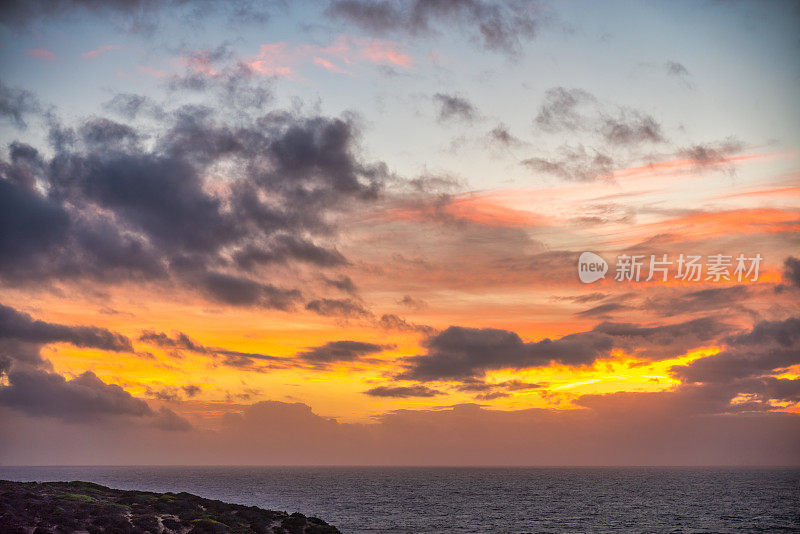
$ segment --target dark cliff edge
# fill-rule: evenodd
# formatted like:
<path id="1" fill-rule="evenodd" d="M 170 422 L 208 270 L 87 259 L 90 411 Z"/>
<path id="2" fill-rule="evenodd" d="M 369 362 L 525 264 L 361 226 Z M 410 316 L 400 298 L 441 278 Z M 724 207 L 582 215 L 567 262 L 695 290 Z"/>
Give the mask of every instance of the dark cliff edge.
<path id="1" fill-rule="evenodd" d="M 199 534 L 247 533 L 270 534 L 337 534 L 339 530 L 320 519 L 300 514 L 266 510 L 257 507 L 226 503 L 186 493 L 161 493 L 119 490 L 88 482 L 22 482 L 0 481 L 0 531 L 6 534 L 106 533 Z"/>

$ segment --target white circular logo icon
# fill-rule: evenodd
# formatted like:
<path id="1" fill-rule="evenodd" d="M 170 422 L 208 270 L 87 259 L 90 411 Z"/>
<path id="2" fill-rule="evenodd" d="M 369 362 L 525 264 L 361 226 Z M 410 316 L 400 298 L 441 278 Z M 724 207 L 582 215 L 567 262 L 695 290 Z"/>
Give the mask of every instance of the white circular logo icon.
<path id="1" fill-rule="evenodd" d="M 600 279 L 604 278 L 608 270 L 608 264 L 602 257 L 592 252 L 583 252 L 578 259 L 578 273 L 580 281 L 584 283 L 592 283 Z"/>

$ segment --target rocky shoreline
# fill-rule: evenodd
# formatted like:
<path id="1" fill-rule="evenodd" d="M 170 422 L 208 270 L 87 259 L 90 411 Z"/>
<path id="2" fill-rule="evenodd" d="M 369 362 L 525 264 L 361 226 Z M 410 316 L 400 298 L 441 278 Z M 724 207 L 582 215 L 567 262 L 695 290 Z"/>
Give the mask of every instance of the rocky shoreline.
<path id="1" fill-rule="evenodd" d="M 214 534 L 237 533 L 280 534 L 340 534 L 339 530 L 320 519 L 300 514 L 266 510 L 257 507 L 226 503 L 186 493 L 161 493 L 119 490 L 88 482 L 15 482 L 2 480 L 0 484 L 0 531 L 9 534 L 81 533 L 158 534 Z"/>

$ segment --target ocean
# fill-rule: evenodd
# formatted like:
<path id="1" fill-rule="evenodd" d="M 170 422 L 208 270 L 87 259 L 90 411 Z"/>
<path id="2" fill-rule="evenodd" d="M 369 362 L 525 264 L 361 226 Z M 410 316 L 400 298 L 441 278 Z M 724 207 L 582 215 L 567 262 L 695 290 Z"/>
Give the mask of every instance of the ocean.
<path id="1" fill-rule="evenodd" d="M 800 468 L 541 468 L 259 467 L 0 467 L 0 478 L 21 481 L 87 480 L 115 488 L 178 492 L 184 491 L 219 500 L 317 516 L 350 534 L 409 533 L 442 533 L 677 532 L 800 532 Z"/>

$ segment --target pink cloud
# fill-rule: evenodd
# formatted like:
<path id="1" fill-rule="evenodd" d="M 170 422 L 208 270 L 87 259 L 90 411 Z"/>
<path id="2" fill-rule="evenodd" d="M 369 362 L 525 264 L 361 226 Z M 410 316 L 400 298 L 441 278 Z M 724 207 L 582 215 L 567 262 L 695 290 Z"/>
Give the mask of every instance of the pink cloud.
<path id="1" fill-rule="evenodd" d="M 334 57 L 348 64 L 352 63 L 350 56 L 351 56 L 351 52 L 350 39 L 340 36 L 335 42 L 325 47 L 321 47 L 312 45 L 305 45 L 300 49 L 309 54 L 316 54 Z"/>
<path id="2" fill-rule="evenodd" d="M 101 54 L 109 51 L 114 50 L 120 48 L 116 45 L 103 45 L 96 49 L 85 52 L 81 54 L 84 59 L 91 59 L 95 58 Z"/>
<path id="3" fill-rule="evenodd" d="M 412 62 L 412 58 L 408 55 L 401 52 L 398 44 L 389 41 L 371 40 L 362 48 L 361 53 L 368 61 L 378 64 L 391 64 L 407 68 L 411 66 Z"/>
<path id="4" fill-rule="evenodd" d="M 314 57 L 313 61 L 317 65 L 331 72 L 342 74 L 347 74 L 347 71 L 337 66 L 328 60 L 320 57 Z"/>
<path id="5" fill-rule="evenodd" d="M 298 64 L 309 62 L 330 72 L 341 74 L 352 74 L 343 68 L 338 64 L 353 65 L 359 63 L 368 63 L 384 65 L 393 65 L 409 69 L 413 63 L 412 57 L 403 52 L 400 44 L 394 42 L 374 39 L 363 39 L 346 36 L 341 36 L 327 46 L 322 46 L 307 44 L 291 47 L 285 42 L 281 42 L 261 45 L 258 55 L 244 62 L 255 72 L 283 78 L 296 78 L 295 69 Z"/>
<path id="6" fill-rule="evenodd" d="M 261 45 L 259 53 L 255 58 L 245 63 L 254 71 L 272 76 L 288 78 L 293 76 L 292 68 L 288 65 L 297 61 L 297 54 L 292 51 L 287 51 L 287 45 L 284 41 L 279 43 L 267 44 Z"/>
<path id="7" fill-rule="evenodd" d="M 27 50 L 27 55 L 39 59 L 46 61 L 51 61 L 55 59 L 55 54 L 47 49 L 39 48 L 31 49 Z"/>
<path id="8" fill-rule="evenodd" d="M 214 68 L 211 60 L 209 57 L 210 52 L 206 50 L 194 52 L 191 56 L 185 56 L 180 58 L 187 68 L 197 73 L 204 74 L 210 76 L 215 76 L 219 73 Z"/>
<path id="9" fill-rule="evenodd" d="M 253 73 L 295 80 L 299 79 L 298 67 L 310 63 L 331 73 L 353 75 L 343 66 L 354 66 L 360 63 L 367 63 L 383 65 L 394 65 L 408 69 L 413 63 L 412 58 L 403 52 L 400 44 L 388 41 L 341 36 L 327 46 L 310 44 L 292 45 L 286 42 L 267 43 L 260 46 L 257 54 L 239 61 L 239 65 L 247 66 Z M 210 51 L 202 50 L 177 58 L 177 65 L 195 73 L 213 77 L 228 67 L 216 65 Z M 157 77 L 166 77 L 167 73 L 146 67 L 140 67 L 140 72 Z"/>
<path id="10" fill-rule="evenodd" d="M 146 75 L 158 78 L 167 77 L 167 72 L 147 66 L 138 66 L 139 72 Z"/>
<path id="11" fill-rule="evenodd" d="M 410 67 L 413 62 L 412 58 L 401 51 L 402 46 L 396 42 L 374 39 L 363 39 L 344 36 L 340 36 L 334 43 L 326 47 L 315 47 L 308 45 L 303 49 L 310 50 L 319 55 L 332 56 L 348 64 L 360 61 L 364 61 L 376 64 L 392 64 L 406 68 Z"/>

